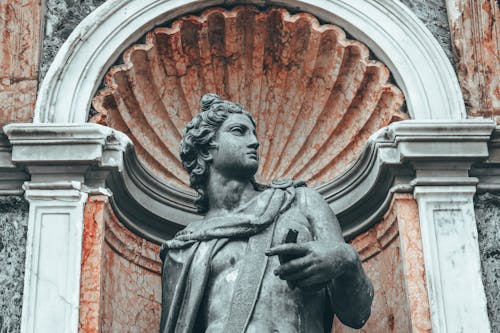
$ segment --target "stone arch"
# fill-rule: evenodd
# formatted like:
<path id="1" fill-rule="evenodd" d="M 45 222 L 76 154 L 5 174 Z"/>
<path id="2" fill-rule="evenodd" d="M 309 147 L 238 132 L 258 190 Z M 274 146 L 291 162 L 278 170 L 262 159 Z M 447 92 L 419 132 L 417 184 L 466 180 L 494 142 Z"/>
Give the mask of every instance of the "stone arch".
<path id="1" fill-rule="evenodd" d="M 222 97 L 242 104 L 252 115 L 257 124 L 260 164 L 257 182 L 268 183 L 277 178 L 301 179 L 314 187 L 327 183 L 347 169 L 360 155 L 369 137 L 379 129 L 393 122 L 408 119 L 408 114 L 403 112 L 404 96 L 400 89 L 391 83 L 389 70 L 384 64 L 370 56 L 370 51 L 363 43 L 349 38 L 343 29 L 333 24 L 321 24 L 314 16 L 304 12 L 292 13 L 282 7 L 260 9 L 251 5 L 240 5 L 232 8 L 212 7 L 198 14 L 179 17 L 165 27 L 158 27 L 148 32 L 140 42 L 129 47 L 123 54 L 122 64 L 111 67 L 104 80 L 104 86 L 93 100 L 94 110 L 98 113 L 89 120 L 120 130 L 129 136 L 142 163 L 158 177 L 173 186 L 189 190 L 189 181 L 179 159 L 178 145 L 185 125 L 199 110 L 199 101 L 205 93 L 216 93 Z"/>
<path id="2" fill-rule="evenodd" d="M 403 90 L 410 115 L 413 119 L 465 119 L 465 107 L 454 71 L 440 46 L 423 24 L 403 5 L 397 1 L 369 0 L 363 2 L 342 0 L 262 1 L 258 0 L 238 1 L 201 1 L 112 0 L 107 2 L 90 15 L 76 28 L 62 47 L 51 66 L 41 86 L 35 110 L 35 122 L 53 122 L 82 123 L 86 122 L 91 99 L 96 92 L 106 70 L 129 45 L 157 25 L 184 14 L 196 12 L 211 6 L 240 4 L 271 5 L 281 6 L 310 13 L 325 22 L 339 25 L 355 38 L 365 43 L 376 56 L 389 67 L 398 86 Z"/>
<path id="3" fill-rule="evenodd" d="M 41 87 L 36 109 L 35 122 L 42 123 L 59 122 L 81 124 L 87 122 L 91 99 L 96 95 L 106 73 L 126 71 L 132 63 L 125 58 L 138 50 L 147 51 L 147 35 L 144 44 L 134 44 L 149 32 L 165 29 L 157 27 L 190 14 L 198 15 L 210 7 L 236 8 L 240 5 L 250 5 L 259 8 L 277 7 L 295 13 L 316 28 L 333 30 L 333 34 L 364 54 L 364 66 L 373 65 L 381 79 L 375 81 L 389 92 L 388 114 L 397 116 L 402 100 L 401 91 L 386 78 L 391 73 L 397 86 L 403 91 L 408 112 L 412 119 L 460 119 L 465 117 L 465 109 L 455 74 L 441 47 L 418 19 L 405 7 L 398 2 L 375 0 L 349 3 L 342 0 L 296 1 L 198 1 L 110 0 L 81 22 L 58 53 Z M 398 174 L 410 175 L 412 171 L 407 164 L 390 171 L 394 155 L 379 154 L 379 147 L 394 144 L 386 142 L 392 131 L 389 127 L 374 133 L 392 121 L 390 117 L 379 117 L 385 120 L 359 135 L 356 149 L 344 149 L 348 156 L 338 168 L 327 165 L 314 165 L 312 173 L 303 173 L 314 178 L 316 170 L 329 170 L 311 183 L 325 198 L 339 218 L 346 237 L 350 239 L 377 222 L 388 206 L 394 190 L 394 179 Z M 186 187 L 186 179 L 175 182 L 161 175 L 154 163 L 145 163 L 144 146 L 135 141 L 135 149 L 126 149 L 123 158 L 123 165 L 107 179 L 107 184 L 114 194 L 111 202 L 120 220 L 137 235 L 159 243 L 198 217 L 193 203 L 196 196 Z M 276 177 L 302 178 L 303 165 L 296 169 L 297 174 L 280 173 L 286 165 L 275 164 L 263 181 Z M 157 140 L 158 136 L 146 147 L 170 149 L 171 161 L 175 162 L 176 155 L 171 148 L 175 143 Z M 152 157 L 167 156 L 164 150 L 146 152 Z M 123 53 L 125 65 L 112 67 Z M 101 122 L 129 134 L 128 128 Z M 313 164 L 324 160 L 309 156 Z M 150 136 L 151 131 L 147 129 L 138 131 Z M 106 104 L 105 96 L 95 106 Z M 322 143 L 328 150 L 336 145 Z M 379 61 L 369 60 L 369 52 Z M 156 166 L 161 165 L 163 161 L 156 161 Z M 357 132 L 348 138 L 358 137 Z M 329 157 L 335 164 L 338 159 Z M 183 171 L 178 168 L 169 172 Z M 176 126 L 171 132 L 180 130 Z"/>

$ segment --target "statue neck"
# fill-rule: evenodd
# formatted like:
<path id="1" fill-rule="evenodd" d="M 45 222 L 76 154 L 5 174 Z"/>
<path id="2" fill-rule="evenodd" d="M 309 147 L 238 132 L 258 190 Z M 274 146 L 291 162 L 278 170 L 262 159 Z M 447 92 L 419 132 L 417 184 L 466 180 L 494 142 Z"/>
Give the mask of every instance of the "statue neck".
<path id="1" fill-rule="evenodd" d="M 256 195 L 258 194 L 250 180 L 251 179 L 230 179 L 216 172 L 210 174 L 207 184 L 207 193 L 209 200 L 209 208 L 206 217 L 211 217 L 231 211 L 238 208 L 242 204 L 246 203 Z"/>

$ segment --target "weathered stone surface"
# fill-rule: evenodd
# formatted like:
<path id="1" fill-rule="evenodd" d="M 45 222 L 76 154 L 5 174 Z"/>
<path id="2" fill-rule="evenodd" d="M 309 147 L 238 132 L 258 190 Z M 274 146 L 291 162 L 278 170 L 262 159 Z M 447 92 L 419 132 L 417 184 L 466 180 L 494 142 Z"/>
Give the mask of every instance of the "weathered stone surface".
<path id="1" fill-rule="evenodd" d="M 151 243 L 135 235 L 129 230 L 119 223 L 110 206 L 106 196 L 98 195 L 89 198 L 85 208 L 84 217 L 84 235 L 82 249 L 82 268 L 80 296 L 80 304 L 79 333 L 112 332 L 156 332 L 159 328 L 161 301 L 161 262 L 159 256 L 159 246 Z"/>
<path id="2" fill-rule="evenodd" d="M 105 80 L 106 88 L 99 93 L 92 104 L 99 113 L 91 120 L 117 129 L 127 134 L 134 142 L 136 150 L 144 163 L 159 176 L 171 184 L 185 188 L 188 180 L 179 160 L 177 147 L 183 127 L 199 109 L 198 104 L 202 94 L 213 92 L 224 98 L 241 103 L 251 113 L 258 124 L 257 128 L 260 147 L 261 168 L 257 177 L 259 181 L 267 183 L 272 179 L 284 177 L 303 179 L 313 186 L 327 182 L 347 168 L 359 155 L 368 137 L 377 130 L 393 121 L 408 118 L 407 114 L 400 112 L 404 99 L 401 91 L 389 82 L 389 70 L 380 62 L 370 59 L 368 48 L 360 42 L 348 39 L 342 29 L 333 25 L 322 25 L 310 14 L 302 13 L 291 15 L 284 9 L 276 8 L 262 11 L 250 6 L 239 6 L 232 10 L 212 8 L 197 16 L 189 16 L 178 19 L 168 28 L 156 28 L 145 36 L 145 44 L 132 45 L 123 55 L 124 64 L 110 68 Z"/>
<path id="3" fill-rule="evenodd" d="M 353 239 L 352 244 L 359 252 L 363 261 L 363 265 L 375 288 L 375 297 L 370 318 L 364 327 L 359 331 L 348 328 L 335 321 L 335 333 L 364 332 L 410 332 L 427 333 L 431 332 L 429 305 L 425 281 L 425 275 L 417 204 L 411 195 L 403 194 L 397 194 L 393 199 L 391 206 L 381 222 L 366 232 Z"/>
<path id="4" fill-rule="evenodd" d="M 36 100 L 37 86 L 38 82 L 36 79 L 22 80 L 19 81 L 7 78 L 0 79 L 0 127 L 11 122 L 30 122 L 33 116 L 34 107 Z"/>
<path id="5" fill-rule="evenodd" d="M 155 332 L 159 331 L 161 308 L 161 262 L 159 258 L 159 246 L 151 243 L 135 235 L 121 224 L 114 215 L 109 205 L 104 205 L 104 217 L 106 225 L 105 232 L 105 242 L 103 248 L 103 261 L 104 273 L 102 287 L 101 332 Z"/>
<path id="6" fill-rule="evenodd" d="M 0 1 L 0 126 L 10 122 L 25 122 L 30 121 L 32 117 L 36 98 L 41 34 L 41 1 L 31 0 Z"/>
<path id="7" fill-rule="evenodd" d="M 0 332 L 5 333 L 12 333 L 20 331 L 20 325 L 22 306 L 22 300 L 24 276 L 25 250 L 28 214 L 28 204 L 23 198 L 14 196 L 8 197 L 0 197 L 0 300 Z"/>
<path id="8" fill-rule="evenodd" d="M 41 10 L 40 1 L 30 0 L 12 0 L 0 2 L 0 78 L 33 79 L 37 78 L 38 72 L 40 37 L 41 35 L 40 30 Z"/>
<path id="9" fill-rule="evenodd" d="M 478 231 L 480 250 L 482 265 L 483 282 L 485 287 L 488 304 L 488 313 L 490 320 L 492 332 L 500 332 L 500 197 L 492 194 L 480 194 L 475 197 L 475 209 Z"/>
<path id="10" fill-rule="evenodd" d="M 80 299 L 79 333 L 83 333 L 100 332 L 100 326 L 101 316 L 103 272 L 105 268 L 102 264 L 103 260 L 104 232 L 105 227 L 104 214 L 104 206 L 108 201 L 108 197 L 101 195 L 97 195 L 89 198 L 86 204 L 84 212 L 84 225 L 82 249 Z"/>
<path id="11" fill-rule="evenodd" d="M 496 118 L 498 124 L 500 120 L 500 9 L 498 0 L 447 0 L 454 53 L 457 60 L 456 66 L 460 83 L 469 115 L 474 116 L 483 116 Z"/>
<path id="12" fill-rule="evenodd" d="M 448 22 L 448 18 L 446 8 L 446 0 L 399 0 L 407 6 L 420 18 L 442 46 L 450 61 L 453 61 L 452 56 L 452 51 L 450 35 L 450 30 Z"/>
<path id="13" fill-rule="evenodd" d="M 91 12 L 106 1 L 104 0 L 46 0 L 45 27 L 45 35 L 43 41 L 43 45 L 42 58 L 40 72 L 40 80 L 42 80 L 57 52 L 61 46 L 77 25 Z"/>

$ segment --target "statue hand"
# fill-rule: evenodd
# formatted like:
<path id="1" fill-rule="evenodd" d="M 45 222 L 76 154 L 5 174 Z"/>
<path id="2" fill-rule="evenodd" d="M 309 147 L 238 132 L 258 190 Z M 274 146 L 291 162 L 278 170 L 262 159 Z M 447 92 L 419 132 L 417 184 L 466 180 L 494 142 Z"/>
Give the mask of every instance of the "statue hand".
<path id="1" fill-rule="evenodd" d="M 356 251 L 349 245 L 344 243 L 337 242 L 311 241 L 304 243 L 289 243 L 276 246 L 266 251 L 266 255 L 270 256 L 277 255 L 282 255 L 294 257 L 295 258 L 280 265 L 274 272 L 280 279 L 288 281 L 291 285 L 300 287 L 302 289 L 312 289 L 314 290 L 322 288 L 330 281 L 350 273 L 354 273 L 357 269 L 359 261 Z"/>

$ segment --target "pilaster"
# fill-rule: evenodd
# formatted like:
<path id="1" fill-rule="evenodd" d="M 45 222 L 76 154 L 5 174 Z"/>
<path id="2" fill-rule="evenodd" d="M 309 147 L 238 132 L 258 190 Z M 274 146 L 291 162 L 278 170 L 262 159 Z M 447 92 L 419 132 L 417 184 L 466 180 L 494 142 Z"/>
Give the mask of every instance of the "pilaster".
<path id="1" fill-rule="evenodd" d="M 28 179 L 23 186 L 24 194 L 30 205 L 29 214 L 25 268 L 25 277 L 21 329 L 21 333 L 76 333 L 79 329 L 80 301 L 80 284 L 82 272 L 82 243 L 84 227 L 84 208 L 89 194 L 110 194 L 105 189 L 105 180 L 110 171 L 121 169 L 123 152 L 129 141 L 125 136 L 109 128 L 93 124 L 71 125 L 10 124 L 4 127 L 4 132 L 10 145 L 5 145 L 5 154 L 11 155 L 11 165 L 1 162 L 7 159 L 0 159 L 0 170 L 14 171 L 25 175 Z M 0 182 L 1 187 L 8 189 L 18 183 L 18 179 L 14 185 L 4 181 Z"/>
<path id="2" fill-rule="evenodd" d="M 481 278 L 481 269 L 476 224 L 473 205 L 473 199 L 479 179 L 470 175 L 471 166 L 487 159 L 489 155 L 488 143 L 495 127 L 493 121 L 477 120 L 469 120 L 455 123 L 423 123 L 411 122 L 394 126 L 394 135 L 402 158 L 412 166 L 415 171 L 415 176 L 410 184 L 414 189 L 414 195 L 418 204 L 427 289 L 429 299 L 432 327 L 434 333 L 475 332 L 490 332 L 484 288 Z"/>
<path id="3" fill-rule="evenodd" d="M 80 277 L 81 249 L 83 225 L 83 207 L 88 195 L 82 192 L 81 183 L 76 181 L 48 181 L 46 182 L 26 182 L 24 186 L 26 198 L 30 204 L 27 240 L 25 272 L 25 280 L 21 329 L 22 333 L 41 332 L 77 332 L 79 311 Z"/>
<path id="4" fill-rule="evenodd" d="M 419 206 L 420 219 L 424 257 L 426 265 L 426 276 L 430 303 L 433 332 L 490 332 L 489 320 L 487 315 L 486 300 L 483 284 L 481 278 L 481 271 L 477 230 L 472 199 L 476 191 L 475 185 L 455 185 L 451 186 L 437 185 L 435 186 L 416 186 L 414 193 Z"/>

